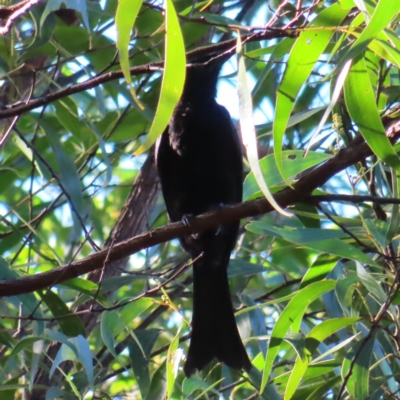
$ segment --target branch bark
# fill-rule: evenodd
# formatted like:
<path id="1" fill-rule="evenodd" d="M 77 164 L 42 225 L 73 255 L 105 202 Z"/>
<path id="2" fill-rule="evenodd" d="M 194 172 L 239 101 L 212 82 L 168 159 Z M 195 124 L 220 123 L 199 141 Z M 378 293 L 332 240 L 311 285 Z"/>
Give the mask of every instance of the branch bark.
<path id="1" fill-rule="evenodd" d="M 46 96 L 35 99 L 25 104 L 17 103 L 6 106 L 6 109 L 0 111 L 0 120 L 6 118 L 13 117 L 54 102 L 65 97 L 91 89 L 105 83 L 118 79 L 123 78 L 123 74 L 121 70 L 117 70 L 103 74 L 99 76 L 89 79 L 84 82 L 71 86 L 65 88 Z M 208 55 L 219 54 L 223 52 L 234 54 L 236 50 L 236 39 L 232 39 L 217 44 L 203 47 L 187 53 L 187 59 L 191 60 Z M 284 37 L 296 37 L 298 33 L 294 30 L 270 29 L 262 32 L 243 35 L 242 38 L 243 42 L 249 42 L 265 40 Z M 131 76 L 136 76 L 152 72 L 158 72 L 162 69 L 164 62 L 159 62 L 133 67 L 130 70 Z"/>
<path id="2" fill-rule="evenodd" d="M 240 204 L 224 207 L 219 210 L 203 214 L 191 219 L 190 228 L 181 222 L 168 225 L 132 238 L 116 245 L 111 249 L 106 249 L 65 266 L 46 272 L 21 278 L 0 282 L 0 293 L 4 296 L 13 296 L 42 289 L 52 285 L 56 285 L 65 281 L 104 267 L 105 259 L 112 263 L 144 249 L 193 232 L 200 232 L 234 220 L 260 215 L 273 210 L 268 202 L 263 198 Z M 275 200 L 283 207 L 306 201 L 315 189 L 325 184 L 328 180 L 339 172 L 371 155 L 372 151 L 362 137 L 359 137 L 343 149 L 334 157 L 312 171 L 300 180 L 291 188 L 287 188 L 274 195 Z M 390 129 L 392 139 L 396 139 L 400 134 L 400 122 L 398 122 L 395 129 L 393 124 Z"/>

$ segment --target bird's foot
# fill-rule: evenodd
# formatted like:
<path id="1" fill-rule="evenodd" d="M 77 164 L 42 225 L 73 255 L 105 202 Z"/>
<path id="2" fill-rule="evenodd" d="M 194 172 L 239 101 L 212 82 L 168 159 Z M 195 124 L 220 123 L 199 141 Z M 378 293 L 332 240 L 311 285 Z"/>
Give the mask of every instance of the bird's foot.
<path id="1" fill-rule="evenodd" d="M 208 209 L 208 211 L 217 211 L 222 207 L 225 205 L 225 204 L 221 202 L 220 204 L 213 206 Z M 222 227 L 219 225 L 216 229 L 214 233 L 215 236 L 218 236 L 221 232 Z"/>
<path id="2" fill-rule="evenodd" d="M 186 214 L 182 217 L 182 221 L 184 224 L 186 226 L 192 230 L 192 227 L 190 221 L 194 216 L 193 214 Z M 199 237 L 198 233 L 192 233 L 191 236 L 192 238 L 197 239 Z"/>

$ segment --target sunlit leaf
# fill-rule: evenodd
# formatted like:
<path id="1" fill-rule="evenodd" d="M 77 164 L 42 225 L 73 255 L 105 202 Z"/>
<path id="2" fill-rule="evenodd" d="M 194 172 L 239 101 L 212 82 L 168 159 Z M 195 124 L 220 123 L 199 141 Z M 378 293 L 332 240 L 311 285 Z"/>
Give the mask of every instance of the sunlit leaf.
<path id="1" fill-rule="evenodd" d="M 293 299 L 289 303 L 284 310 L 273 328 L 264 367 L 262 382 L 260 390 L 262 392 L 265 387 L 272 369 L 272 365 L 278 353 L 283 339 L 292 324 L 294 319 L 303 314 L 307 306 L 313 301 L 323 294 L 335 288 L 335 281 L 322 281 L 311 284 L 297 293 Z"/>
<path id="2" fill-rule="evenodd" d="M 165 37 L 165 60 L 163 77 L 159 101 L 156 114 L 145 142 L 135 151 L 135 155 L 139 155 L 148 149 L 162 133 L 167 126 L 173 112 L 174 108 L 181 96 L 184 84 L 186 71 L 186 57 L 183 39 L 178 19 L 173 5 L 172 0 L 166 0 L 165 21 L 166 34 Z"/>
<path id="3" fill-rule="evenodd" d="M 289 118 L 294 106 L 295 101 L 301 88 L 309 76 L 315 64 L 328 44 L 335 30 L 328 28 L 338 26 L 347 15 L 348 10 L 342 8 L 338 2 L 328 8 L 323 10 L 313 21 L 306 30 L 302 32 L 292 48 L 283 77 L 278 90 L 276 102 L 276 108 L 273 131 L 274 139 L 274 152 L 278 169 L 282 177 L 286 180 L 287 178 L 283 169 L 282 160 L 282 148 L 283 138 Z"/>
<path id="4" fill-rule="evenodd" d="M 129 54 L 130 34 L 142 4 L 142 0 L 129 1 L 131 0 L 119 0 L 115 19 L 117 30 L 117 43 L 116 43 L 119 53 L 120 64 L 125 78 L 129 86 L 132 96 L 137 104 L 142 109 L 144 108 L 138 99 L 132 84 L 132 79 L 130 73 Z"/>

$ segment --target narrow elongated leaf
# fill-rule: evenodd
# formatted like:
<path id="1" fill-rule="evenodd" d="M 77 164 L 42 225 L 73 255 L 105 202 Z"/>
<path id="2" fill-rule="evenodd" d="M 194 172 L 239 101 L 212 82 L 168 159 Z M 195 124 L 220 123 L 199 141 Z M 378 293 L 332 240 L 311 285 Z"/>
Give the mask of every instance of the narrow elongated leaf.
<path id="1" fill-rule="evenodd" d="M 132 96 L 135 101 L 142 110 L 144 108 L 137 97 L 132 84 L 132 79 L 130 74 L 129 53 L 130 34 L 142 4 L 142 0 L 136 0 L 132 2 L 131 0 L 119 0 L 115 19 L 117 31 L 117 42 L 116 44 L 119 51 L 119 57 L 120 63 L 125 79 L 129 85 Z"/>
<path id="2" fill-rule="evenodd" d="M 196 397 L 195 398 L 194 400 L 200 400 L 204 398 L 208 392 L 214 391 L 212 390 L 221 383 L 223 379 L 220 379 L 215 382 L 207 387 L 207 388 Z"/>
<path id="3" fill-rule="evenodd" d="M 376 105 L 375 96 L 370 80 L 364 57 L 360 56 L 354 62 L 346 81 L 344 91 L 346 104 L 351 117 L 357 125 L 361 133 L 374 153 L 384 161 L 398 171 L 400 171 L 400 161 L 390 142 L 385 133 L 385 129 L 383 125 Z M 362 92 L 362 96 L 358 95 Z"/>
<path id="4" fill-rule="evenodd" d="M 280 347 L 284 337 L 288 331 L 294 320 L 304 313 L 309 304 L 323 294 L 335 288 L 336 281 L 323 281 L 321 282 L 316 282 L 299 291 L 288 304 L 280 316 L 274 327 L 272 332 L 264 367 L 263 375 L 260 392 L 264 390 L 271 372 L 273 363 L 280 350 Z"/>
<path id="5" fill-rule="evenodd" d="M 343 311 L 347 313 L 348 309 L 350 308 L 353 296 L 355 285 L 359 284 L 360 278 L 353 272 L 348 274 L 345 278 L 338 280 L 335 290 L 336 297 Z"/>
<path id="6" fill-rule="evenodd" d="M 386 236 L 386 240 L 388 244 L 397 233 L 400 221 L 400 215 L 399 211 L 400 207 L 399 204 L 393 204 L 391 210 L 391 216 L 389 224 L 387 229 Z M 400 198 L 400 176 L 394 172 L 396 171 L 391 170 L 392 182 L 392 189 L 393 197 Z"/>
<path id="7" fill-rule="evenodd" d="M 166 0 L 165 21 L 166 32 L 165 41 L 165 60 L 164 71 L 159 102 L 157 108 L 156 114 L 145 142 L 135 151 L 135 155 L 141 154 L 149 148 L 163 132 L 167 126 L 172 115 L 174 109 L 181 96 L 185 80 L 186 70 L 186 56 L 182 34 L 179 23 L 173 4 L 172 0 Z"/>
<path id="8" fill-rule="evenodd" d="M 293 38 L 285 38 L 280 41 L 277 45 L 273 46 L 273 50 L 268 62 L 265 67 L 255 85 L 252 91 L 252 96 L 254 96 L 263 85 L 266 79 L 271 71 L 273 66 L 275 62 L 279 60 L 289 53 L 291 48 L 295 42 Z M 257 50 L 253 51 L 246 52 L 246 56 L 251 58 L 258 57 L 263 54 L 263 50 L 266 48 L 262 48 Z"/>
<path id="9" fill-rule="evenodd" d="M 229 277 L 238 276 L 245 276 L 252 275 L 264 272 L 266 271 L 266 268 L 260 265 L 250 263 L 243 260 L 235 259 L 229 261 L 228 274 Z"/>
<path id="10" fill-rule="evenodd" d="M 180 332 L 181 331 L 182 323 L 179 328 L 168 349 L 167 356 L 167 394 L 166 399 L 170 399 L 171 397 L 175 381 L 178 373 L 178 369 L 180 361 L 182 354 L 182 350 L 178 349 Z"/>
<path id="11" fill-rule="evenodd" d="M 131 340 L 128 346 L 131 363 L 132 368 L 139 387 L 142 398 L 146 398 L 148 392 L 150 388 L 150 378 L 149 367 L 151 351 L 157 339 L 161 332 L 161 330 L 155 329 L 151 329 L 147 330 L 143 330 L 135 331 L 135 335 L 137 342 L 135 340 Z"/>
<path id="12" fill-rule="evenodd" d="M 365 50 L 368 45 L 383 29 L 387 27 L 395 15 L 399 13 L 400 9 L 400 0 L 379 0 L 374 8 L 372 16 L 367 25 L 361 34 L 342 58 L 339 63 L 339 69 L 348 60 L 353 59 L 358 56 Z"/>
<path id="13" fill-rule="evenodd" d="M 287 128 L 292 127 L 297 125 L 318 113 L 326 109 L 326 106 L 317 107 L 309 110 L 303 110 L 291 116 L 287 124 Z M 259 140 L 265 136 L 272 136 L 273 132 L 272 128 L 274 123 L 267 123 L 256 125 L 257 133 L 268 129 L 270 131 L 258 135 Z M 285 152 L 283 150 L 283 155 Z"/>
<path id="14" fill-rule="evenodd" d="M 325 382 L 313 391 L 305 400 L 318 400 L 323 399 L 325 394 L 338 384 L 339 384 L 341 380 L 341 376 L 336 376 L 332 378 Z"/>
<path id="15" fill-rule="evenodd" d="M 43 337 L 37 336 L 33 336 L 31 337 L 23 338 L 23 339 L 19 341 L 15 347 L 13 348 L 6 361 L 3 369 L 7 374 L 9 368 L 13 365 L 18 354 L 23 350 L 30 348 L 36 342 L 43 340 Z"/>
<path id="16" fill-rule="evenodd" d="M 257 183 L 265 197 L 275 210 L 281 214 L 288 217 L 292 216 L 292 213 L 286 212 L 277 204 L 270 191 L 264 179 L 260 166 L 258 158 L 257 139 L 253 119 L 253 110 L 251 94 L 247 81 L 246 70 L 242 48 L 241 39 L 238 35 L 237 45 L 238 61 L 238 83 L 239 105 L 239 113 L 241 130 L 243 139 L 243 143 L 245 147 L 251 169 Z"/>
<path id="17" fill-rule="evenodd" d="M 49 308 L 54 317 L 60 317 L 64 315 L 71 314 L 72 312 L 69 308 L 59 296 L 55 293 L 50 290 L 44 293 L 39 291 L 39 294 L 44 302 Z M 72 315 L 69 317 L 63 318 L 59 318 L 56 320 L 58 323 L 62 332 L 69 337 L 74 337 L 80 335 L 86 335 L 85 328 L 81 319 L 77 316 Z"/>
<path id="18" fill-rule="evenodd" d="M 303 157 L 304 152 L 299 150 L 291 150 L 282 152 L 282 165 L 285 172 L 285 176 L 289 179 L 296 176 L 303 171 L 331 158 L 331 155 L 325 153 L 309 152 L 307 158 Z M 283 183 L 283 179 L 278 169 L 274 155 L 272 154 L 261 159 L 259 163 L 263 177 L 268 187 L 274 186 Z M 243 200 L 247 200 L 251 197 L 260 192 L 260 190 L 253 172 L 250 172 L 247 176 L 244 182 Z"/>
<path id="19" fill-rule="evenodd" d="M 344 360 L 342 370 L 342 376 L 346 376 L 349 372 L 349 369 L 352 368 L 351 374 L 347 382 L 346 387 L 351 395 L 358 400 L 368 399 L 369 395 L 369 370 L 375 338 L 374 333 L 372 335 L 358 342 L 349 353 Z M 358 349 L 362 348 L 362 350 Z"/>
<path id="20" fill-rule="evenodd" d="M 33 350 L 31 368 L 30 375 L 29 390 L 32 391 L 34 381 L 39 364 L 39 361 L 42 355 L 42 353 L 44 346 L 44 340 L 39 340 L 35 342 L 34 342 L 32 348 L 33 346 Z"/>
<path id="21" fill-rule="evenodd" d="M 206 390 L 210 387 L 209 386 L 205 381 L 192 377 L 190 378 L 185 378 L 182 384 L 182 390 L 184 395 L 188 397 L 189 396 L 194 392 L 197 390 L 202 390 L 202 391 Z M 211 390 L 217 395 L 219 395 L 218 391 L 214 389 L 215 390 Z"/>
<path id="22" fill-rule="evenodd" d="M 91 281 L 80 278 L 73 278 L 73 279 L 66 281 L 59 285 L 60 287 L 64 287 L 75 290 L 81 294 L 85 294 L 93 298 L 100 304 L 105 307 L 109 307 L 112 305 L 111 301 L 106 298 L 105 296 L 98 293 L 98 285 Z M 103 289 L 103 281 L 101 287 Z"/>
<path id="23" fill-rule="evenodd" d="M 54 361 L 50 370 L 49 374 L 50 378 L 61 362 L 68 360 L 77 360 L 81 363 L 85 370 L 87 379 L 90 386 L 92 389 L 94 386 L 94 379 L 93 360 L 93 356 L 88 342 L 86 338 L 81 335 L 77 336 L 78 337 L 68 339 L 69 342 L 74 345 L 77 350 L 77 353 L 72 352 L 70 347 L 63 344 L 59 350 Z"/>
<path id="24" fill-rule="evenodd" d="M 298 356 L 297 358 L 286 387 L 284 398 L 285 400 L 289 400 L 294 395 L 301 380 L 305 374 L 312 356 L 320 343 L 335 332 L 356 322 L 361 318 L 341 318 L 324 321 L 312 329 L 306 337 L 305 342 L 306 343 L 305 350 L 306 358 L 302 359 Z"/>
<path id="25" fill-rule="evenodd" d="M 282 163 L 282 148 L 283 138 L 290 115 L 294 106 L 295 101 L 301 88 L 308 78 L 315 64 L 326 47 L 334 33 L 334 29 L 323 29 L 325 28 L 338 26 L 346 16 L 349 10 L 343 9 L 339 3 L 336 3 L 324 10 L 314 19 L 309 28 L 314 27 L 318 29 L 312 30 L 308 29 L 300 34 L 292 49 L 283 78 L 278 90 L 276 102 L 276 109 L 273 129 L 274 143 L 274 150 L 277 166 L 281 176 L 286 180 L 287 178 Z"/>
<path id="26" fill-rule="evenodd" d="M 41 126 L 49 141 L 59 168 L 60 181 L 64 190 L 65 190 L 71 210 L 72 216 L 74 219 L 76 229 L 78 233 L 81 228 L 80 222 L 76 221 L 76 213 L 80 216 L 81 220 L 85 220 L 86 212 L 84 205 L 81 181 L 79 177 L 78 171 L 74 162 L 71 158 L 65 151 L 58 136 L 48 124 L 41 120 L 40 122 Z"/>
<path id="27" fill-rule="evenodd" d="M 312 145 L 314 139 L 319 133 L 322 129 L 337 102 L 342 91 L 343 86 L 349 70 L 351 66 L 351 61 L 348 61 L 344 66 L 338 76 L 332 96 L 331 100 L 322 117 L 316 129 L 313 133 L 309 141 L 306 151 L 306 154 Z"/>
<path id="28" fill-rule="evenodd" d="M 310 228 L 289 230 L 276 227 L 271 224 L 267 224 L 264 222 L 256 221 L 246 225 L 246 229 L 252 232 L 257 233 L 282 237 L 284 239 L 307 248 L 313 249 L 319 252 L 331 254 L 361 262 L 371 265 L 378 266 L 376 262 L 357 248 L 339 239 L 344 234 L 341 231 L 317 229 Z"/>
<path id="29" fill-rule="evenodd" d="M 167 385 L 166 378 L 166 359 L 158 368 L 154 374 L 151 382 L 149 391 L 146 397 L 146 400 L 165 400 L 166 396 Z"/>
<path id="30" fill-rule="evenodd" d="M 364 285 L 368 290 L 371 295 L 382 305 L 387 301 L 388 297 L 385 293 L 380 285 L 364 268 L 361 263 L 357 262 L 357 274 Z"/>
<path id="31" fill-rule="evenodd" d="M 154 300 L 149 298 L 143 298 L 130 303 L 118 310 L 107 311 L 102 314 L 100 327 L 101 329 L 101 335 L 104 342 L 110 352 L 117 358 L 114 347 L 114 337 L 121 333 L 132 321 L 154 303 Z"/>
<path id="32" fill-rule="evenodd" d="M 329 272 L 334 268 L 338 261 L 337 257 L 329 255 L 320 255 L 311 267 L 307 271 L 303 278 L 300 286 L 301 288 L 306 286 L 313 282 L 324 279 Z"/>

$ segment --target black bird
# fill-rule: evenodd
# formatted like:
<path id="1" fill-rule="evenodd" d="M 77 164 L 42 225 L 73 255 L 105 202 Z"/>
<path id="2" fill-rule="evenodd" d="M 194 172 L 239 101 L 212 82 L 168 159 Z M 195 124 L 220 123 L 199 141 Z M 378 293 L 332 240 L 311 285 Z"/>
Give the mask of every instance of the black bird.
<path id="1" fill-rule="evenodd" d="M 218 208 L 219 206 L 241 202 L 242 198 L 243 171 L 241 145 L 228 111 L 215 100 L 218 75 L 223 63 L 230 57 L 224 56 L 201 64 L 197 63 L 188 66 L 183 94 L 175 109 L 168 127 L 158 141 L 156 151 L 156 159 L 162 190 L 170 220 L 174 222 Z M 235 246 L 239 227 L 239 220 L 213 230 L 180 238 L 181 245 L 194 259 L 203 254 L 193 265 L 193 304 L 192 335 L 184 371 L 187 377 L 197 370 L 201 370 L 215 358 L 233 368 L 250 370 L 251 364 L 240 337 L 234 315 L 229 288 L 227 270 L 231 252 Z"/>

